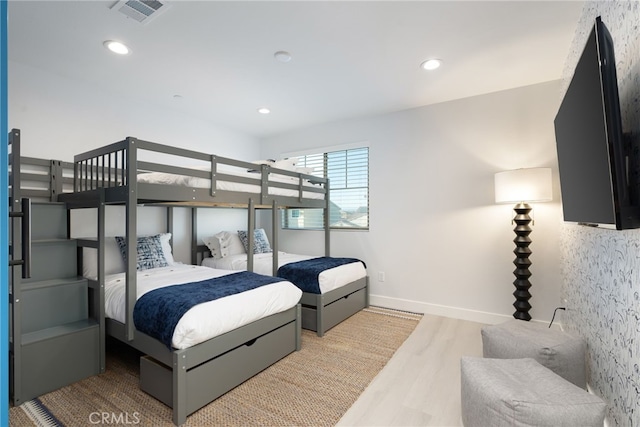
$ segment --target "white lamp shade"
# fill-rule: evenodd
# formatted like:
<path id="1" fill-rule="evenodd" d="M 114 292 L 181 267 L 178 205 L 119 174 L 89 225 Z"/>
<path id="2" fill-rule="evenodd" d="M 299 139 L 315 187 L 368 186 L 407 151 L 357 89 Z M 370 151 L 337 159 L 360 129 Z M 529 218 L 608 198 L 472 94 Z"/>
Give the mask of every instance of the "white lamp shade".
<path id="1" fill-rule="evenodd" d="M 495 174 L 495 203 L 540 202 L 552 201 L 552 189 L 551 168 L 527 168 L 500 172 Z"/>

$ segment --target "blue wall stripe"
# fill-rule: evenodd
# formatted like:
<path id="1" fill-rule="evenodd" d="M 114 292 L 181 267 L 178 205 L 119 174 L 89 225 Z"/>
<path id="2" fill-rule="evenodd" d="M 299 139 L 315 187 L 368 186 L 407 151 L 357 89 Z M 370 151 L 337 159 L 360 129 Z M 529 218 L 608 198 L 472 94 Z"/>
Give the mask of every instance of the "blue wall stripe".
<path id="1" fill-rule="evenodd" d="M 7 44 L 7 32 L 8 20 L 6 0 L 0 0 L 0 136 L 1 140 L 0 149 L 0 201 L 4 201 L 0 205 L 0 333 L 0 376 L 2 380 L 0 386 L 0 425 L 8 427 L 9 397 L 9 377 L 8 373 L 9 355 L 9 303 L 8 299 L 9 289 L 8 252 L 8 155 L 8 130 L 7 91 L 8 87 Z"/>

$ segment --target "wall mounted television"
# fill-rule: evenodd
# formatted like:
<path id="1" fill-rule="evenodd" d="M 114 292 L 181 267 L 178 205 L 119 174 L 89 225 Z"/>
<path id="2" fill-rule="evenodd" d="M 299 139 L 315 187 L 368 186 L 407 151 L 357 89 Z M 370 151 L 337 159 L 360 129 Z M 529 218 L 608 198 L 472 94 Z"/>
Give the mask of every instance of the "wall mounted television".
<path id="1" fill-rule="evenodd" d="M 555 129 L 564 220 L 587 225 L 618 229 L 640 228 L 640 210 L 638 203 L 635 162 L 631 155 L 632 140 L 623 132 L 613 41 L 609 32 L 599 16 L 590 34 L 564 98 L 554 121 Z"/>

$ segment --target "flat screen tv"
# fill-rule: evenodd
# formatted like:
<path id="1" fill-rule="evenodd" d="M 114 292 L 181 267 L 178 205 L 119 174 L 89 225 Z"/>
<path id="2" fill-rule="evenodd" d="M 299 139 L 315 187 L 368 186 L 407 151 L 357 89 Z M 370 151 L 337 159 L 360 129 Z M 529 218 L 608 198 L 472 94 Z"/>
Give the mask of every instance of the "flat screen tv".
<path id="1" fill-rule="evenodd" d="M 554 122 L 561 189 L 564 221 L 621 230 L 640 227 L 640 210 L 636 199 L 635 184 L 631 180 L 636 174 L 631 170 L 633 163 L 629 157 L 631 142 L 623 132 L 613 42 L 611 35 L 600 18 L 597 17 Z"/>

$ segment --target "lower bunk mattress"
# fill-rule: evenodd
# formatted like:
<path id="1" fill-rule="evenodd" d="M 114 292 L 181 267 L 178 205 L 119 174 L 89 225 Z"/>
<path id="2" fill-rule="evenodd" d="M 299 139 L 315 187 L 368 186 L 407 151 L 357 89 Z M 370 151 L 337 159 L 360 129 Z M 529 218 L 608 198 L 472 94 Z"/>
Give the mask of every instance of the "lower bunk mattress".
<path id="1" fill-rule="evenodd" d="M 318 276 L 318 282 L 320 293 L 324 294 L 366 277 L 366 268 L 362 262 L 352 262 L 324 270 Z M 235 270 L 247 270 L 247 254 L 237 254 L 227 256 L 223 258 L 205 258 L 202 262 L 202 266 L 218 269 Z M 272 275 L 273 266 L 272 255 L 271 253 L 254 254 L 254 266 L 253 271 L 260 274 L 268 275 Z M 292 254 L 284 252 L 278 252 L 278 267 L 297 262 L 311 260 L 319 257 L 297 254 Z"/>
<path id="2" fill-rule="evenodd" d="M 278 256 L 279 272 L 283 266 L 289 267 L 293 265 L 306 267 L 308 263 L 313 265 L 304 273 L 301 282 L 290 278 L 289 280 L 304 291 L 301 299 L 302 309 L 302 327 L 309 330 L 316 331 L 318 336 L 323 336 L 326 331 L 369 305 L 368 290 L 368 279 L 364 263 L 360 261 L 351 259 L 328 259 L 329 264 L 342 264 L 318 272 L 318 265 L 323 265 L 324 260 L 317 257 L 279 252 Z M 220 268 L 247 269 L 247 254 L 236 254 L 227 256 L 223 258 L 205 258 L 201 265 Z M 271 274 L 273 268 L 272 253 L 254 254 L 254 271 L 263 274 Z M 312 274 L 314 278 L 313 292 L 308 291 Z M 302 272 L 295 270 L 296 276 Z M 315 263 L 316 259 L 321 262 Z"/>
<path id="3" fill-rule="evenodd" d="M 297 305 L 302 295 L 301 290 L 288 281 L 282 280 L 213 300 L 197 304 L 184 313 L 177 322 L 171 338 L 171 347 L 178 349 L 185 349 L 268 316 L 285 311 Z M 140 271 L 137 274 L 137 299 L 151 291 L 174 285 L 188 285 L 174 289 L 188 289 L 191 284 L 236 273 L 236 271 L 215 269 L 199 266 L 175 264 L 169 266 Z M 108 275 L 105 280 L 105 316 L 124 324 L 126 316 L 126 304 L 125 273 Z"/>

